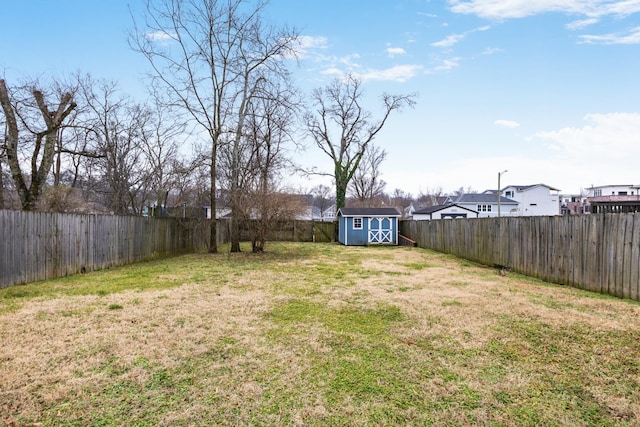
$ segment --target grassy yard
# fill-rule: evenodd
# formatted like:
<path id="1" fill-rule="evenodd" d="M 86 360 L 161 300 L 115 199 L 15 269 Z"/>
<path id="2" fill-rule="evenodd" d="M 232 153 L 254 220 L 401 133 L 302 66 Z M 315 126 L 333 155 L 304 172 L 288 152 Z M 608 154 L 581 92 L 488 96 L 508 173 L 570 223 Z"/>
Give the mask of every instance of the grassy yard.
<path id="1" fill-rule="evenodd" d="M 640 424 L 640 304 L 553 285 L 512 274 L 498 275 L 495 270 L 422 249 L 399 247 L 344 247 L 334 244 L 269 244 L 267 254 L 194 254 L 0 290 L 0 425 L 77 426 L 159 426 L 260 425 L 358 426 L 380 425 L 619 426 Z"/>

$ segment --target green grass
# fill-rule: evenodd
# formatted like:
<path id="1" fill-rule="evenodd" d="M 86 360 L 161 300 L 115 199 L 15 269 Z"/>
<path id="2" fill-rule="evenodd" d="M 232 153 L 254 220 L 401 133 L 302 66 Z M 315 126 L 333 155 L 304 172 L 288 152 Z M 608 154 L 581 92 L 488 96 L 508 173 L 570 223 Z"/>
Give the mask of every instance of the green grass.
<path id="1" fill-rule="evenodd" d="M 55 426 L 345 425 L 633 426 L 640 422 L 640 332 L 636 326 L 640 308 L 637 303 L 599 296 L 514 275 L 503 278 L 490 269 L 428 251 L 411 248 L 349 248 L 332 244 L 282 244 L 270 244 L 264 254 L 238 253 L 194 254 L 0 290 L 0 339 L 8 351 L 0 355 L 0 424 Z"/>

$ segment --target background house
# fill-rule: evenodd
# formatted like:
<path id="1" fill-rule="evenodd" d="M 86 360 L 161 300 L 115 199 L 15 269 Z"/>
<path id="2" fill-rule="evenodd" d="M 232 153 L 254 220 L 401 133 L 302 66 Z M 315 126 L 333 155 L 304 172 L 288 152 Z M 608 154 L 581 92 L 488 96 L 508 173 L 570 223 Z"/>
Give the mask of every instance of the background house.
<path id="1" fill-rule="evenodd" d="M 587 189 L 587 202 L 590 206 L 591 213 L 613 213 L 636 212 L 640 212 L 640 185 L 607 185 L 603 186 L 591 187 Z"/>
<path id="2" fill-rule="evenodd" d="M 452 219 L 459 218 L 478 218 L 478 212 L 474 210 L 466 208 L 457 204 L 450 203 L 445 205 L 432 206 L 417 210 L 413 212 L 412 219 L 417 221 L 422 220 Z"/>
<path id="3" fill-rule="evenodd" d="M 227 205 L 225 200 L 220 202 L 216 202 L 216 219 L 218 219 L 230 216 L 231 212 L 231 208 Z M 206 219 L 211 219 L 211 206 L 203 206 L 204 214 Z"/>
<path id="4" fill-rule="evenodd" d="M 500 191 L 501 196 L 518 202 L 517 212 L 509 212 L 509 215 L 526 216 L 551 216 L 560 214 L 559 197 L 559 189 L 543 184 L 535 184 L 533 185 L 511 185 L 504 188 Z"/>
<path id="5" fill-rule="evenodd" d="M 344 245 L 356 246 L 375 245 L 398 245 L 398 221 L 401 215 L 397 209 L 393 208 L 340 208 L 337 213 L 339 225 L 338 241 Z"/>
<path id="6" fill-rule="evenodd" d="M 559 194 L 560 208 L 560 215 L 575 215 L 586 214 L 590 213 L 590 209 L 586 197 L 580 194 Z"/>
<path id="7" fill-rule="evenodd" d="M 428 195 L 423 197 L 417 201 L 412 201 L 408 206 L 403 209 L 404 217 L 406 219 L 410 219 L 415 211 L 430 207 L 436 206 L 440 206 L 452 203 L 450 196 L 440 196 Z"/>
<path id="8" fill-rule="evenodd" d="M 452 196 L 452 202 L 466 209 L 477 212 L 479 217 L 498 217 L 498 197 L 497 192 L 492 191 L 488 191 L 484 193 L 466 193 L 456 196 Z M 501 216 L 517 215 L 519 202 L 505 197 L 500 197 L 500 212 Z"/>

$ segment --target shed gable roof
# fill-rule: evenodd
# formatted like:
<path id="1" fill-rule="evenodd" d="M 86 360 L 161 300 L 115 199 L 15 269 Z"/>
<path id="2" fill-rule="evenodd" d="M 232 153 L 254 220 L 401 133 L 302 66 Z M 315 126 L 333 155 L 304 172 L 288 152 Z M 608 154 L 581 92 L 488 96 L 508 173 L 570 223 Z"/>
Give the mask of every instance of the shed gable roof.
<path id="1" fill-rule="evenodd" d="M 338 211 L 338 215 L 347 217 L 356 216 L 376 216 L 397 217 L 401 216 L 400 212 L 395 208 L 340 208 Z"/>

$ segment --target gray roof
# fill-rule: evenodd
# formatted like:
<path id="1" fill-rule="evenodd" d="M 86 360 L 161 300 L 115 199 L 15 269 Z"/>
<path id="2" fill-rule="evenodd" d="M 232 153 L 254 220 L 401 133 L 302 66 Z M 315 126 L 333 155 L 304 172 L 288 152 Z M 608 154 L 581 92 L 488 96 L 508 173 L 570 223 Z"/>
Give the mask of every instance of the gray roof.
<path id="1" fill-rule="evenodd" d="M 519 191 L 523 191 L 536 187 L 541 186 L 546 187 L 550 190 L 555 191 L 561 191 L 558 189 L 545 184 L 539 183 L 541 184 L 525 185 L 510 185 L 503 188 L 504 191 L 504 188 L 514 187 L 515 188 Z"/>
<path id="2" fill-rule="evenodd" d="M 465 193 L 455 198 L 454 201 L 456 203 L 484 203 L 482 204 L 497 203 L 498 201 L 496 194 L 485 194 L 469 193 Z M 500 203 L 503 204 L 517 205 L 518 202 L 508 198 L 504 197 L 500 197 Z"/>
<path id="3" fill-rule="evenodd" d="M 430 214 L 454 206 L 477 214 L 477 211 L 470 209 L 467 208 L 454 203 L 450 203 L 446 204 L 428 207 L 415 211 L 414 214 Z"/>
<path id="4" fill-rule="evenodd" d="M 395 208 L 340 208 L 337 215 L 342 216 L 396 216 L 400 217 L 401 215 L 399 211 Z"/>

